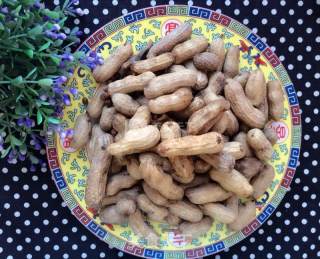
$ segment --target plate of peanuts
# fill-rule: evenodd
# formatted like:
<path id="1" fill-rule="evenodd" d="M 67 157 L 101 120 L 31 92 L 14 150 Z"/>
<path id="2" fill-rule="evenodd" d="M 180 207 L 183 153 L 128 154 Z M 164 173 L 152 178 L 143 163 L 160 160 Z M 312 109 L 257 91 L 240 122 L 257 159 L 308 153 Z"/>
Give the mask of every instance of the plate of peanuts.
<path id="1" fill-rule="evenodd" d="M 83 67 L 77 68 L 67 84 L 78 90 L 71 98 L 71 105 L 65 107 L 61 121 L 63 134 L 48 133 L 47 154 L 54 181 L 64 200 L 74 215 L 87 229 L 111 246 L 140 257 L 155 258 L 197 258 L 217 253 L 239 242 L 261 226 L 275 210 L 288 190 L 295 172 L 300 151 L 301 123 L 300 110 L 294 88 L 287 73 L 278 58 L 266 44 L 246 27 L 232 18 L 208 9 L 193 6 L 165 5 L 138 10 L 118 18 L 103 26 L 83 43 L 79 49 L 87 53 L 99 53 L 105 62 L 91 71 Z"/>

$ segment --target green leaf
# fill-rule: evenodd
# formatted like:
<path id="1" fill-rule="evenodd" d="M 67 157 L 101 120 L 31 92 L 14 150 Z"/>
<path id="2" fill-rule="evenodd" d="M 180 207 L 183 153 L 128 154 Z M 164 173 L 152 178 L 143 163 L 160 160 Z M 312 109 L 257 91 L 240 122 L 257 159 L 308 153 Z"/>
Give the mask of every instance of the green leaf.
<path id="1" fill-rule="evenodd" d="M 25 5 L 29 5 L 34 4 L 35 1 L 33 0 L 22 0 L 22 3 Z"/>
<path id="2" fill-rule="evenodd" d="M 43 119 L 41 112 L 38 110 L 37 113 L 37 124 L 40 125 L 42 123 Z"/>
<path id="3" fill-rule="evenodd" d="M 1 158 L 5 158 L 10 151 L 11 150 L 11 146 L 8 146 L 7 148 L 1 151 Z"/>
<path id="4" fill-rule="evenodd" d="M 29 72 L 25 78 L 26 79 L 30 78 L 37 70 L 37 67 L 34 68 Z"/>
<path id="5" fill-rule="evenodd" d="M 20 4 L 15 10 L 11 11 L 11 14 L 14 15 L 18 16 L 20 11 L 22 7 Z"/>
<path id="6" fill-rule="evenodd" d="M 15 79 L 11 80 L 11 83 L 15 86 L 17 86 L 23 83 L 23 77 L 21 76 L 16 77 Z"/>
<path id="7" fill-rule="evenodd" d="M 60 59 L 57 57 L 52 55 L 51 57 L 50 55 L 50 59 L 57 65 L 61 64 L 60 63 Z"/>
<path id="8" fill-rule="evenodd" d="M 34 45 L 27 41 L 28 40 L 24 38 L 23 40 L 19 40 L 19 44 L 23 46 L 28 49 L 35 50 L 35 49 Z"/>
<path id="9" fill-rule="evenodd" d="M 73 54 L 73 55 L 75 59 L 79 59 L 84 57 L 85 55 L 86 54 L 82 51 L 78 51 Z"/>
<path id="10" fill-rule="evenodd" d="M 61 123 L 60 122 L 60 119 L 52 117 L 49 117 L 48 119 L 48 123 L 57 124 Z"/>
<path id="11" fill-rule="evenodd" d="M 26 108 L 19 103 L 18 103 L 15 109 L 15 113 L 18 115 L 23 116 L 27 116 L 28 114 L 28 112 Z"/>
<path id="12" fill-rule="evenodd" d="M 29 158 L 32 164 L 38 164 L 39 163 L 39 159 L 33 155 L 32 156 L 30 153 Z"/>
<path id="13" fill-rule="evenodd" d="M 53 80 L 48 78 L 44 79 L 41 79 L 37 81 L 38 85 L 46 87 L 51 86 L 53 84 Z"/>
<path id="14" fill-rule="evenodd" d="M 43 13 L 47 16 L 53 19 L 58 19 L 60 17 L 60 13 L 55 11 L 52 11 L 48 9 L 43 9 Z"/>
<path id="15" fill-rule="evenodd" d="M 43 27 L 40 25 L 38 25 L 36 26 L 30 30 L 29 30 L 27 34 L 32 37 L 36 36 L 42 33 L 43 31 Z"/>
<path id="16" fill-rule="evenodd" d="M 15 136 L 11 135 L 10 138 L 11 144 L 15 146 L 19 146 L 23 145 L 23 142 L 16 138 Z"/>
<path id="17" fill-rule="evenodd" d="M 2 32 L 5 28 L 2 22 L 0 22 L 0 29 Z"/>
<path id="18" fill-rule="evenodd" d="M 40 47 L 38 51 L 40 52 L 44 50 L 45 50 L 50 47 L 51 43 L 52 42 L 47 41 L 49 42 L 47 42 Z"/>
<path id="19" fill-rule="evenodd" d="M 30 58 L 33 58 L 33 54 L 34 54 L 33 50 L 29 49 L 25 50 L 24 49 L 24 53 Z"/>

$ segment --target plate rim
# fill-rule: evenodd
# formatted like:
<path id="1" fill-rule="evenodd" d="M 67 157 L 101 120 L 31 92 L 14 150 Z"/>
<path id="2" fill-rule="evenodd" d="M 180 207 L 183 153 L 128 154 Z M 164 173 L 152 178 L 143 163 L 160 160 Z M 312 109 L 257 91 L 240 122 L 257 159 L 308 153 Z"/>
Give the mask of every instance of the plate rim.
<path id="1" fill-rule="evenodd" d="M 249 41 L 263 54 L 280 78 L 280 72 L 276 71 L 276 67 L 280 67 L 287 83 L 281 81 L 287 97 L 290 110 L 292 131 L 290 155 L 287 163 L 285 167 L 285 173 L 277 189 L 272 198 L 261 213 L 247 226 L 243 229 L 220 241 L 207 245 L 191 249 L 175 250 L 152 249 L 138 246 L 128 241 L 123 240 L 100 228 L 91 218 L 87 216 L 85 211 L 77 204 L 73 208 L 68 204 L 66 195 L 61 191 L 66 187 L 71 192 L 60 169 L 60 165 L 56 151 L 57 137 L 50 129 L 47 137 L 48 141 L 46 146 L 47 156 L 52 177 L 62 198 L 66 203 L 71 212 L 83 226 L 100 239 L 109 245 L 109 247 L 113 246 L 124 252 L 132 254 L 139 257 L 158 258 L 167 258 L 173 256 L 169 254 L 179 255 L 179 258 L 193 258 L 212 255 L 220 252 L 240 242 L 250 235 L 262 225 L 272 214 L 276 209 L 284 197 L 286 192 L 290 190 L 290 186 L 295 174 L 300 153 L 302 131 L 300 107 L 294 86 L 285 68 L 277 56 L 266 43 L 264 43 L 258 35 L 254 33 L 247 26 L 228 16 L 210 9 L 202 7 L 185 5 L 156 5 L 156 6 L 137 9 L 127 14 L 117 17 L 103 25 L 88 37 L 77 49 L 86 53 L 91 50 L 101 41 L 108 36 L 103 28 L 122 19 L 122 27 L 114 30 L 110 34 L 114 33 L 120 29 L 134 22 L 160 16 L 186 16 L 195 17 L 207 20 L 213 23 L 217 23 L 237 33 L 245 38 Z M 238 31 L 229 27 L 232 23 L 247 31 L 247 37 L 244 36 Z M 185 9 L 186 13 L 168 13 L 169 8 Z M 225 240 L 232 239 L 231 237 L 237 239 L 226 244 Z M 104 239 L 107 235 L 111 236 L 109 240 Z M 295 126 L 298 133 L 294 133 Z M 99 34 L 102 30 L 104 34 Z M 275 62 L 276 66 L 270 62 Z M 120 245 L 116 242 L 120 240 Z M 294 146 L 294 139 L 296 137 Z"/>

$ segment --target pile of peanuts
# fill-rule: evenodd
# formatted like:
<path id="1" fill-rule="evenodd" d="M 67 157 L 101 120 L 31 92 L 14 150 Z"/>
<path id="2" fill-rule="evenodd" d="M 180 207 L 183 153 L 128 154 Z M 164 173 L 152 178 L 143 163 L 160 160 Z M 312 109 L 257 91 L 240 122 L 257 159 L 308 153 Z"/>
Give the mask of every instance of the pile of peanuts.
<path id="1" fill-rule="evenodd" d="M 79 115 L 75 123 L 72 147 L 76 149 L 86 148 L 90 166 L 85 195 L 86 207 L 100 218 L 102 223 L 111 224 L 129 224 L 136 235 L 146 238 L 150 245 L 157 245 L 160 237 L 147 221 L 152 220 L 165 223 L 181 233 L 195 238 L 207 232 L 212 225 L 213 220 L 227 224 L 230 230 L 239 231 L 256 217 L 255 200 L 263 194 L 274 179 L 274 170 L 267 162 L 271 157 L 277 136 L 269 124 L 281 118 L 284 110 L 284 99 L 281 83 L 277 81 L 266 82 L 262 71 L 258 69 L 250 72 L 239 72 L 239 46 L 232 46 L 226 51 L 223 38 L 217 39 L 210 43 L 203 37 L 191 37 L 192 29 L 191 24 L 183 24 L 155 44 L 149 43 L 145 49 L 134 55 L 131 45 L 127 44 L 121 46 L 99 66 L 93 72 L 93 76 L 99 84 L 94 95 L 88 102 L 86 113 Z"/>

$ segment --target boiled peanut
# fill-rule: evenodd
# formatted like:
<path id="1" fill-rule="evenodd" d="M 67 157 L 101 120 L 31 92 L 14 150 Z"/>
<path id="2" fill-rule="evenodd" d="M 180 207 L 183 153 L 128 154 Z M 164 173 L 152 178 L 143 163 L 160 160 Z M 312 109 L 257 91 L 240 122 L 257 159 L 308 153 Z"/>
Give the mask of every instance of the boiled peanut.
<path id="1" fill-rule="evenodd" d="M 102 130 L 103 129 L 105 131 L 109 131 L 112 127 L 112 123 L 115 112 L 115 108 L 113 107 L 109 107 L 105 106 L 104 108 L 103 106 L 102 112 L 99 123 Z"/>
<path id="2" fill-rule="evenodd" d="M 155 72 L 163 70 L 171 66 L 174 62 L 174 55 L 171 53 L 163 53 L 161 55 L 143 60 L 137 61 L 131 65 L 131 70 L 135 72 L 136 73 L 141 74 L 148 71 Z"/>
<path id="3" fill-rule="evenodd" d="M 143 189 L 148 198 L 155 204 L 157 205 L 164 206 L 168 204 L 168 199 L 167 199 L 163 196 L 155 189 L 151 188 L 147 183 L 143 182 L 142 187 L 143 185 Z"/>
<path id="4" fill-rule="evenodd" d="M 194 65 L 193 61 L 189 61 L 185 63 L 185 68 L 192 71 L 196 72 L 197 76 L 197 80 L 195 85 L 191 87 L 195 90 L 201 90 L 205 88 L 207 86 L 208 82 L 208 78 L 206 74 L 202 71 L 198 70 Z"/>
<path id="5" fill-rule="evenodd" d="M 272 182 L 275 176 L 275 173 L 273 167 L 270 165 L 265 165 L 263 169 L 259 172 L 259 174 L 254 177 L 251 182 L 252 185 L 254 190 L 253 195 L 254 198 L 257 199 L 264 194 L 264 193 L 270 185 Z"/>
<path id="6" fill-rule="evenodd" d="M 104 64 L 102 65 L 98 65 L 93 71 L 93 76 L 97 82 L 105 82 L 118 72 L 122 64 L 132 56 L 133 52 L 132 47 L 130 44 L 126 44 L 123 46 L 121 46 L 112 54 L 106 59 L 104 60 Z"/>
<path id="7" fill-rule="evenodd" d="M 111 96 L 115 93 L 122 93 L 126 94 L 137 91 L 143 91 L 144 89 L 152 79 L 156 77 L 157 76 L 153 73 L 149 71 L 148 71 L 136 76 L 130 75 L 120 80 L 115 81 L 111 83 L 109 83 L 108 88 L 108 92 Z"/>
<path id="8" fill-rule="evenodd" d="M 190 38 L 192 31 L 192 27 L 189 23 L 184 23 L 177 28 L 173 31 L 169 33 L 159 41 L 151 47 L 147 55 L 147 58 L 153 57 L 158 55 L 172 50 L 174 46 L 175 46 L 179 43 L 183 42 L 189 38 Z"/>
<path id="9" fill-rule="evenodd" d="M 186 197 L 194 204 L 203 204 L 213 202 L 223 201 L 229 198 L 232 194 L 229 192 L 225 190 L 220 186 L 218 184 L 212 183 L 208 183 L 192 188 L 188 188 L 185 192 Z"/>
<path id="10" fill-rule="evenodd" d="M 220 203 L 207 203 L 200 206 L 204 214 L 210 217 L 215 220 L 219 221 L 219 222 L 227 224 L 231 223 L 235 220 L 237 216 L 232 209 L 231 209 L 224 205 Z"/>
<path id="11" fill-rule="evenodd" d="M 112 95 L 111 99 L 114 106 L 117 111 L 123 114 L 131 117 L 132 116 L 133 116 L 139 107 L 140 106 L 138 102 L 133 99 L 130 95 L 120 93 L 116 93 Z"/>
<path id="12" fill-rule="evenodd" d="M 92 157 L 92 161 L 91 166 L 89 170 L 86 187 L 85 194 L 85 200 L 87 208 L 91 210 L 93 213 L 97 213 L 101 206 L 102 200 L 105 194 L 107 179 L 108 172 L 111 162 L 112 156 L 107 150 L 108 146 L 113 142 L 113 137 L 109 134 L 105 133 L 97 138 L 93 151 L 94 151 L 94 156 Z"/>
<path id="13" fill-rule="evenodd" d="M 181 219 L 175 215 L 169 213 L 169 214 L 165 219 L 166 222 L 171 226 L 176 226 L 180 224 L 181 223 Z"/>
<path id="14" fill-rule="evenodd" d="M 136 204 L 134 200 L 126 198 L 121 198 L 116 204 L 116 209 L 119 213 L 123 215 L 127 215 L 127 216 L 134 213 L 136 209 Z"/>
<path id="15" fill-rule="evenodd" d="M 162 168 L 158 165 L 153 156 L 150 156 L 150 153 L 140 154 L 140 168 L 144 181 L 152 188 L 156 190 L 163 196 L 168 199 L 174 200 L 178 200 L 182 198 L 184 194 L 184 192 L 182 188 L 174 183 L 171 176 L 163 172 Z"/>
<path id="16" fill-rule="evenodd" d="M 208 133 L 196 136 L 187 136 L 170 140 L 166 140 L 161 142 L 157 147 L 157 151 L 161 156 L 170 157 L 170 156 L 191 155 L 208 154 L 217 153 L 221 151 L 223 147 L 223 140 L 221 134 L 213 132 Z M 190 142 L 192 144 L 190 147 Z"/>
<path id="17" fill-rule="evenodd" d="M 217 66 L 217 71 L 221 71 L 223 67 L 225 59 L 225 55 L 224 40 L 221 38 L 220 38 L 212 41 L 209 47 L 208 51 L 214 54 L 218 57 L 219 63 L 218 68 Z"/>
<path id="18" fill-rule="evenodd" d="M 210 178 L 215 181 L 219 183 L 225 190 L 232 192 L 236 194 L 240 197 L 249 197 L 253 192 L 253 188 L 248 181 L 241 173 L 234 169 L 226 173 L 227 172 L 223 172 L 213 169 L 210 172 Z"/>
<path id="19" fill-rule="evenodd" d="M 223 73 L 219 72 L 216 72 L 212 74 L 209 79 L 208 86 L 204 89 L 201 92 L 201 96 L 202 94 L 204 100 L 206 104 L 208 104 L 216 100 L 221 98 L 222 97 L 217 95 L 220 94 L 224 87 L 225 83 L 225 78 Z"/>
<path id="20" fill-rule="evenodd" d="M 171 94 L 161 96 L 156 98 L 149 101 L 149 108 L 152 113 L 158 114 L 162 114 L 171 111 L 179 111 L 184 109 L 191 103 L 192 99 L 192 93 L 190 89 L 186 88 L 180 88 L 173 93 Z"/>
<path id="21" fill-rule="evenodd" d="M 280 120 L 281 119 L 284 112 L 284 97 L 282 88 L 281 83 L 278 79 L 273 81 L 269 81 L 267 85 L 267 93 L 269 106 L 269 113 L 272 118 L 276 120 Z"/>
<path id="22" fill-rule="evenodd" d="M 182 188 L 185 189 L 196 187 L 201 185 L 206 184 L 210 182 L 210 180 L 207 174 L 205 175 L 196 175 L 195 177 L 190 183 L 181 185 Z"/>
<path id="23" fill-rule="evenodd" d="M 247 157 L 239 161 L 237 161 L 235 168 L 250 181 L 252 178 L 253 177 L 262 169 L 263 165 L 261 161 L 253 157 Z"/>
<path id="24" fill-rule="evenodd" d="M 135 200 L 138 194 L 139 188 L 136 186 L 132 188 L 127 190 L 123 190 L 119 192 L 115 195 L 111 196 L 105 196 L 102 201 L 102 207 L 109 206 L 107 205 L 115 204 L 120 200 L 124 198 L 129 198 L 127 199 Z"/>
<path id="25" fill-rule="evenodd" d="M 184 70 L 161 75 L 156 77 L 150 81 L 148 85 L 144 88 L 144 93 L 145 97 L 149 98 L 149 99 L 161 96 L 162 95 L 172 93 L 178 89 L 184 87 L 190 87 L 194 85 L 195 85 L 197 77 L 195 72 L 190 71 L 186 69 L 184 69 Z"/>
<path id="26" fill-rule="evenodd" d="M 202 97 L 200 96 L 195 96 L 189 106 L 183 110 L 179 111 L 180 112 L 176 112 L 173 114 L 179 118 L 183 119 L 187 119 L 195 112 L 202 108 L 206 105 Z"/>
<path id="27" fill-rule="evenodd" d="M 193 135 L 195 135 L 202 131 L 204 127 L 210 123 L 211 121 L 215 119 L 218 114 L 223 111 L 229 108 L 230 108 L 230 103 L 223 99 L 221 99 L 213 102 L 207 105 L 195 112 L 191 115 L 188 121 L 187 128 L 188 134 Z"/>
<path id="28" fill-rule="evenodd" d="M 196 206 L 193 204 L 189 202 L 185 201 L 177 201 L 177 202 L 169 204 L 168 206 L 170 213 L 179 217 L 180 218 L 190 222 L 198 222 L 202 219 L 203 215 L 202 211 Z"/>
<path id="29" fill-rule="evenodd" d="M 175 57 L 175 62 L 176 64 L 180 64 L 189 59 L 193 58 L 193 56 L 203 51 L 207 48 L 208 44 L 208 42 L 207 38 L 203 37 L 195 37 L 191 39 L 183 42 L 175 46 L 172 50 L 172 52 Z"/>
<path id="30" fill-rule="evenodd" d="M 83 113 L 85 114 L 80 114 L 77 118 L 75 122 L 74 128 L 73 139 L 72 137 L 71 147 L 77 150 L 83 148 L 89 140 L 91 131 L 91 123 L 87 113 Z"/>
<path id="31" fill-rule="evenodd" d="M 217 170 L 228 173 L 229 172 L 234 168 L 235 164 L 235 160 L 234 156 L 226 152 L 221 152 L 217 154 L 203 154 L 199 156 L 199 157 L 205 161 Z"/>
<path id="32" fill-rule="evenodd" d="M 122 214 L 117 210 L 117 206 L 116 205 L 112 205 L 112 206 L 105 207 L 99 214 L 99 218 L 100 218 L 102 224 L 125 224 L 128 222 L 128 218 L 127 215 Z"/>
<path id="33" fill-rule="evenodd" d="M 249 145 L 248 146 L 247 138 L 247 134 L 241 131 L 242 132 L 240 132 L 234 137 L 234 141 L 241 143 L 241 145 L 244 151 L 246 157 L 251 157 L 253 155 L 252 152 L 252 151 Z"/>
<path id="34" fill-rule="evenodd" d="M 175 172 L 173 176 L 177 181 L 184 183 L 188 183 L 192 181 L 194 177 L 193 171 L 194 169 L 193 161 L 191 158 L 184 156 L 176 156 L 172 157 L 169 157 L 172 167 L 173 168 Z M 173 139 L 181 137 L 181 132 L 178 123 L 170 121 L 171 122 L 165 122 L 161 127 L 160 131 L 161 139 L 162 141 L 167 140 Z"/>
<path id="35" fill-rule="evenodd" d="M 133 156 L 128 156 L 127 155 L 126 160 L 127 171 L 131 177 L 137 180 L 143 179 L 142 178 L 142 174 L 139 168 L 140 164 L 138 160 L 138 159 Z"/>
<path id="36" fill-rule="evenodd" d="M 120 141 L 114 143 L 108 147 L 108 151 L 115 156 L 119 156 L 141 152 L 150 148 L 154 146 L 158 143 L 160 139 L 160 135 L 159 130 L 154 126 L 150 125 L 143 128 L 129 130 Z"/>
<path id="37" fill-rule="evenodd" d="M 233 142 L 229 142 L 225 143 L 224 147 L 222 151 L 223 152 L 227 153 L 231 155 L 237 160 L 242 158 L 246 156 L 245 149 L 243 147 L 242 143 L 235 141 L 231 141 Z"/>
<path id="38" fill-rule="evenodd" d="M 87 107 L 87 112 L 90 118 L 97 119 L 99 118 L 102 112 L 103 106 L 105 105 L 105 101 L 107 97 L 107 88 L 105 85 L 96 89 L 96 90 L 93 96 L 90 100 Z"/>
<path id="39" fill-rule="evenodd" d="M 268 121 L 265 126 L 263 130 L 264 133 L 267 139 L 269 140 L 272 145 L 276 144 L 276 143 L 278 140 L 278 136 L 275 130 L 271 127 L 273 122 L 274 121 Z"/>
<path id="40" fill-rule="evenodd" d="M 221 117 L 215 124 L 211 130 L 217 132 L 222 133 L 220 134 L 225 133 L 229 135 L 233 135 L 238 132 L 239 128 L 239 124 L 237 119 L 234 115 L 230 110 L 226 110 L 228 111 L 224 111 Z"/>
<path id="41" fill-rule="evenodd" d="M 225 73 L 226 78 L 233 78 L 237 75 L 239 74 L 239 65 L 240 51 L 238 46 L 231 46 L 227 51 L 223 67 L 224 75 Z"/>
<path id="42" fill-rule="evenodd" d="M 217 55 L 210 52 L 201 52 L 203 53 L 196 54 L 193 59 L 194 64 L 197 69 L 204 71 L 214 71 L 218 69 L 220 65 L 221 61 Z"/>
<path id="43" fill-rule="evenodd" d="M 187 222 L 183 222 L 179 227 L 180 232 L 184 235 L 189 236 L 193 239 L 205 234 L 209 231 L 212 225 L 212 221 L 210 218 L 206 217 L 204 217 L 201 221 L 194 223 Z"/>
<path id="44" fill-rule="evenodd" d="M 132 229 L 135 234 L 142 238 L 146 239 L 147 241 L 147 245 L 156 246 L 159 244 L 159 238 L 158 234 L 154 231 L 152 227 L 151 227 L 146 223 L 140 210 L 138 208 L 133 214 L 129 215 L 129 225 Z"/>
<path id="45" fill-rule="evenodd" d="M 130 128 L 128 129 L 134 129 L 146 127 L 150 122 L 151 120 L 151 114 L 148 107 L 143 105 L 138 108 L 133 116 L 129 121 L 128 127 Z"/>
<path id="46" fill-rule="evenodd" d="M 247 134 L 247 139 L 248 143 L 250 146 L 254 151 L 256 155 L 260 160 L 265 161 L 271 159 L 273 151 L 272 145 L 271 144 L 264 134 L 260 129 L 251 129 Z"/>
<path id="47" fill-rule="evenodd" d="M 197 159 L 194 164 L 194 172 L 198 174 L 203 174 L 209 171 L 211 167 L 211 165 L 206 162 L 205 161 L 201 159 Z"/>
<path id="48" fill-rule="evenodd" d="M 260 105 L 264 100 L 266 98 L 266 94 L 267 90 L 266 87 L 266 83 L 263 72 L 259 69 L 256 70 L 251 72 L 245 86 L 245 93 L 248 99 L 251 101 L 252 105 L 256 106 L 256 107 Z"/>
<path id="49" fill-rule="evenodd" d="M 132 177 L 126 172 L 121 172 L 123 173 L 114 174 L 116 175 L 111 176 L 107 184 L 106 191 L 107 196 L 110 196 L 114 195 L 123 189 L 125 189 L 129 188 L 133 186 L 137 183 L 137 180 Z"/>
<path id="50" fill-rule="evenodd" d="M 239 231 L 241 230 L 249 224 L 256 216 L 256 209 L 255 204 L 253 201 L 249 201 L 244 204 L 245 205 L 240 205 L 239 208 L 239 213 L 235 221 L 228 225 L 231 230 L 235 231 Z"/>
<path id="51" fill-rule="evenodd" d="M 244 72 L 240 72 L 240 74 L 239 74 L 233 78 L 236 81 L 240 83 L 243 88 L 244 88 L 247 82 L 250 75 L 250 72 L 246 71 Z"/>
<path id="52" fill-rule="evenodd" d="M 169 213 L 167 209 L 164 207 L 159 206 L 155 204 L 144 194 L 140 194 L 137 198 L 137 204 L 139 208 L 147 214 L 149 219 L 155 220 L 158 221 L 162 221 L 167 217 Z"/>
<path id="53" fill-rule="evenodd" d="M 260 111 L 254 107 L 245 95 L 242 86 L 236 81 L 231 79 L 227 79 L 227 83 L 225 87 L 225 95 L 226 99 L 230 102 L 231 108 L 235 115 L 246 124 L 251 127 L 262 128 L 264 127 L 266 120 L 265 115 Z"/>

